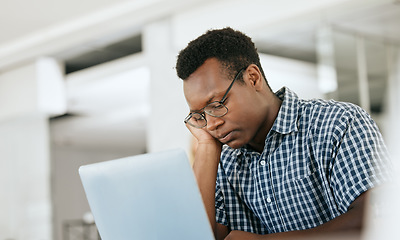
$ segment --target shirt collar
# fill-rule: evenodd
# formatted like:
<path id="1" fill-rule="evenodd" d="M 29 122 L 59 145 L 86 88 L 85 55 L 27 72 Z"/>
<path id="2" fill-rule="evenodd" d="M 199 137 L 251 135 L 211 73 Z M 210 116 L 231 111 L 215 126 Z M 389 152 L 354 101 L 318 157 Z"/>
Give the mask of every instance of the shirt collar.
<path id="1" fill-rule="evenodd" d="M 299 109 L 299 99 L 297 95 L 287 87 L 283 87 L 275 93 L 278 98 L 282 100 L 282 103 L 277 117 L 271 129 L 273 131 L 283 134 L 287 134 L 298 130 L 297 122 Z"/>

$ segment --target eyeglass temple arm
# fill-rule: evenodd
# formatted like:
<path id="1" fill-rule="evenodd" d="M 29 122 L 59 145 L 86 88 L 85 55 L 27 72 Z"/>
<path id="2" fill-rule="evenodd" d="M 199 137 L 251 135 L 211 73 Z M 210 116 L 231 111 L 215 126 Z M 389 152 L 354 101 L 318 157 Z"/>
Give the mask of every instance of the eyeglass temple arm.
<path id="1" fill-rule="evenodd" d="M 225 102 L 227 94 L 228 94 L 233 85 L 233 84 L 239 76 L 242 71 L 246 69 L 247 68 L 242 68 L 236 75 L 234 79 L 229 86 L 227 90 L 222 98 L 219 102 L 220 104 L 221 102 L 221 104 Z"/>

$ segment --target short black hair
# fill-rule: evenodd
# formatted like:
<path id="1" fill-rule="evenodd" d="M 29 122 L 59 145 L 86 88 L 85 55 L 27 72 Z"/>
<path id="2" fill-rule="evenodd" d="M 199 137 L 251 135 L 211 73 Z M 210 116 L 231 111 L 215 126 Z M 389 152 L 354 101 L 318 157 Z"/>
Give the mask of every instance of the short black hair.
<path id="1" fill-rule="evenodd" d="M 266 81 L 266 78 L 260 63 L 259 55 L 255 46 L 250 37 L 247 36 L 241 32 L 228 27 L 223 29 L 209 30 L 204 34 L 189 43 L 187 47 L 180 51 L 177 59 L 176 68 L 178 77 L 185 80 L 202 65 L 207 59 L 216 58 L 229 72 L 229 74 L 234 75 L 241 69 L 253 64 L 257 65 Z M 238 80 L 242 80 L 241 76 Z"/>

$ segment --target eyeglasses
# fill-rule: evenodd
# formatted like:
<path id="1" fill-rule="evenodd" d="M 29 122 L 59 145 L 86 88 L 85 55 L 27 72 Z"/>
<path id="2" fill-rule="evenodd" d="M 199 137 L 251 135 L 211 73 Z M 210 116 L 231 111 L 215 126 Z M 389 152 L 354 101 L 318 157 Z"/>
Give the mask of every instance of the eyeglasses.
<path id="1" fill-rule="evenodd" d="M 236 75 L 234 79 L 231 83 L 220 101 L 215 101 L 209 104 L 203 108 L 201 112 L 193 112 L 188 115 L 184 120 L 184 123 L 186 123 L 194 127 L 198 128 L 202 128 L 206 126 L 207 122 L 205 114 L 215 117 L 221 117 L 227 114 L 228 110 L 228 109 L 224 104 L 227 98 L 227 95 L 236 80 L 242 71 L 246 69 L 247 68 L 242 68 Z"/>

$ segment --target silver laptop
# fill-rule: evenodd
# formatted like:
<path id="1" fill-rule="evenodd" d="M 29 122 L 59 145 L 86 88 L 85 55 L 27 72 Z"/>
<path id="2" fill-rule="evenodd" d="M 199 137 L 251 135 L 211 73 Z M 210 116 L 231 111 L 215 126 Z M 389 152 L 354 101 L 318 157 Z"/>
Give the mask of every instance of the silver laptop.
<path id="1" fill-rule="evenodd" d="M 142 240 L 170 239 L 177 240 L 181 239 L 202 240 L 214 239 L 196 182 L 186 154 L 182 149 L 140 155 L 82 166 L 80 166 L 79 172 L 84 189 L 100 235 L 103 240 L 131 240 L 135 239 Z"/>

